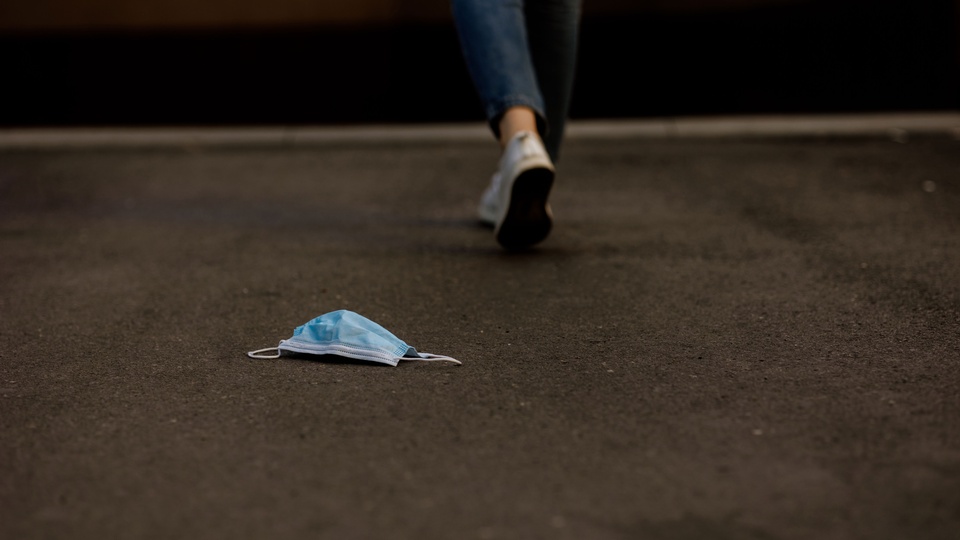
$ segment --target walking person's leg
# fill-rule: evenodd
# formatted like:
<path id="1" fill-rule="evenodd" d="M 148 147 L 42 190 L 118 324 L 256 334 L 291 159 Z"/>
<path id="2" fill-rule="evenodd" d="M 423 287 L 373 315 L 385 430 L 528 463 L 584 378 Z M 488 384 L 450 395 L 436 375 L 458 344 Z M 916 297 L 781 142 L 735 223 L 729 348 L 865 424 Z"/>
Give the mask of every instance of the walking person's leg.
<path id="1" fill-rule="evenodd" d="M 547 200 L 553 181 L 554 161 L 558 155 L 573 82 L 580 0 L 526 0 L 526 6 L 523 0 L 451 0 L 465 58 L 492 130 L 503 148 L 500 166 L 482 200 L 480 208 L 481 220 L 494 226 L 496 239 L 507 248 L 522 248 L 539 242 L 549 234 L 553 219 Z M 546 148 L 541 137 L 547 140 Z"/>
<path id="2" fill-rule="evenodd" d="M 545 145 L 554 162 L 558 160 L 571 100 L 577 56 L 581 0 L 527 0 L 525 9 L 530 53 L 535 67 L 538 84 L 543 96 L 547 128 L 544 138 Z"/>

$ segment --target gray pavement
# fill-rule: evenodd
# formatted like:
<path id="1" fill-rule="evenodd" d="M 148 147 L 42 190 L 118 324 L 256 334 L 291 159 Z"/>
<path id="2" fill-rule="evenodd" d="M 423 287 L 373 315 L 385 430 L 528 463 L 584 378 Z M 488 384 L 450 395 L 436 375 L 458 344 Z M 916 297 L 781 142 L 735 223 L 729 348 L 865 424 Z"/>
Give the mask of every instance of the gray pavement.
<path id="1" fill-rule="evenodd" d="M 552 201 L 558 226 L 539 250 L 505 254 L 474 220 L 475 204 L 498 156 L 492 142 L 475 137 L 335 137 L 292 144 L 242 138 L 242 144 L 6 145 L 0 160 L 0 538 L 550 538 L 643 539 L 958 538 L 960 517 L 960 141 L 944 132 L 914 136 L 895 131 L 839 136 L 787 135 L 656 137 L 625 131 L 569 139 Z M 405 363 L 396 368 L 306 359 L 249 360 L 244 352 L 276 343 L 309 318 L 344 307 L 377 321 L 420 350 L 458 357 L 463 366 Z"/>

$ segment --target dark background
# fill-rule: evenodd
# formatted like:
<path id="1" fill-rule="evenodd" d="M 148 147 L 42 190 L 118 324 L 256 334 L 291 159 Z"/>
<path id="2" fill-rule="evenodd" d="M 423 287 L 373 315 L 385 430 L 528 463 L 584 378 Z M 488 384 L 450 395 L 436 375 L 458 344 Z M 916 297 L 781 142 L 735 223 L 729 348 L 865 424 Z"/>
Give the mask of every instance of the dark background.
<path id="1" fill-rule="evenodd" d="M 19 28 L 9 24 L 0 31 L 0 62 L 5 80 L 0 88 L 1 125 L 298 124 L 478 121 L 482 114 L 461 58 L 454 29 L 448 19 L 427 20 L 410 17 L 328 24 L 167 25 L 89 28 L 78 25 Z M 960 108 L 960 50 L 957 0 L 904 1 L 690 2 L 682 9 L 668 9 L 641 2 L 636 9 L 598 10 L 587 0 L 582 26 L 580 59 L 572 115 L 575 119 L 689 115 L 939 110 Z"/>

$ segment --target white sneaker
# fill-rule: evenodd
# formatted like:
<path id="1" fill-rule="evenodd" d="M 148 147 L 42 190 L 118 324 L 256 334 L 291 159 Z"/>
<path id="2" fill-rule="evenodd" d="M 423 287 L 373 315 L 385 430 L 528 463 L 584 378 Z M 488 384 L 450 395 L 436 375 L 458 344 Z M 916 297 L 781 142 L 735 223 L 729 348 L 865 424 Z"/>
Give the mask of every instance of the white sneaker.
<path id="1" fill-rule="evenodd" d="M 507 145 L 500 160 L 499 169 L 493 176 L 490 185 L 483 194 L 478 211 L 481 221 L 494 226 L 495 237 L 502 246 L 509 249 L 520 249 L 534 245 L 546 238 L 552 228 L 552 212 L 547 200 L 554 178 L 554 167 L 538 135 L 529 131 L 523 131 L 516 134 Z"/>

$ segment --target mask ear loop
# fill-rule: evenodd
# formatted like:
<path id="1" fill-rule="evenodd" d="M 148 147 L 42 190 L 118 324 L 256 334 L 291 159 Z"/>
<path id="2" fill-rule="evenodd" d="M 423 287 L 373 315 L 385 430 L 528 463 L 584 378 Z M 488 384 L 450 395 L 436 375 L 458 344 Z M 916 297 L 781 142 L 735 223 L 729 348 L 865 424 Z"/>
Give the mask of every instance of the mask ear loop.
<path id="1" fill-rule="evenodd" d="M 281 356 L 279 347 L 269 347 L 249 352 L 247 354 L 248 357 L 256 359 L 277 359 Z M 276 351 L 276 354 L 262 354 L 269 351 Z"/>
<path id="2" fill-rule="evenodd" d="M 442 361 L 449 362 L 453 363 L 457 365 L 462 365 L 462 362 L 454 358 L 448 356 L 429 354 L 431 353 L 418 353 L 420 358 L 412 357 L 401 357 L 401 360 L 424 361 Z"/>

